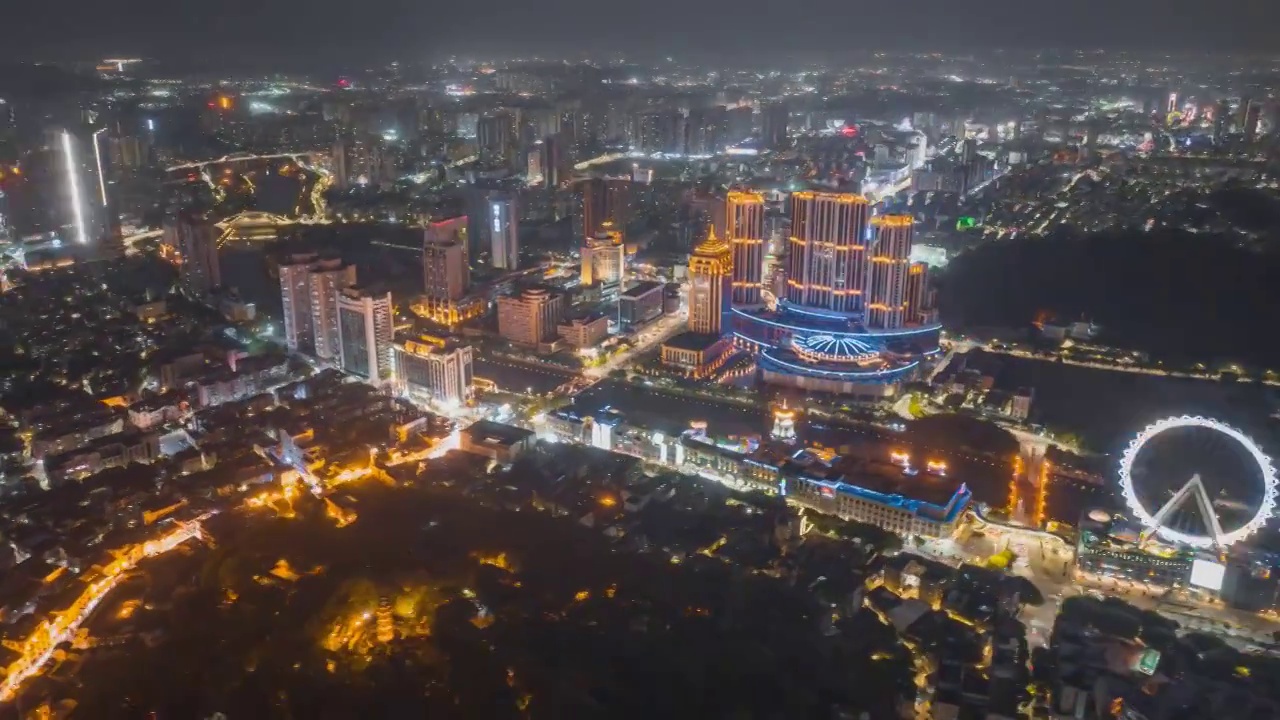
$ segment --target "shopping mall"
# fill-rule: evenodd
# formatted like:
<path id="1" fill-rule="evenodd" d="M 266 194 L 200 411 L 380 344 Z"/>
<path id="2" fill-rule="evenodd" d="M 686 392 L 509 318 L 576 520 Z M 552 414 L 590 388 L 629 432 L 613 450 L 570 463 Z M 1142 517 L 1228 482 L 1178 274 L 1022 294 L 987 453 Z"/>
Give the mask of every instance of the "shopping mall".
<path id="1" fill-rule="evenodd" d="M 874 215 L 870 203 L 860 196 L 846 193 L 800 192 L 792 194 L 791 227 L 785 263 L 785 281 L 774 287 L 774 301 L 754 306 L 733 306 L 731 319 L 734 342 L 757 352 L 765 382 L 873 400 L 892 396 L 901 383 L 917 376 L 923 361 L 939 352 L 940 327 L 925 263 L 912 263 L 913 219 L 905 215 Z"/>

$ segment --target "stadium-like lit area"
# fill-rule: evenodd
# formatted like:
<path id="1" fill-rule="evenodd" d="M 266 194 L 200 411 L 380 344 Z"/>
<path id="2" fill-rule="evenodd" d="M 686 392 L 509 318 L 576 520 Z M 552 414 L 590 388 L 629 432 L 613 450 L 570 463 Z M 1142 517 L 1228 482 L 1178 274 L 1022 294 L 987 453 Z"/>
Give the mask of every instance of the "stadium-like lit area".
<path id="1" fill-rule="evenodd" d="M 735 341 L 760 353 L 759 365 L 765 381 L 771 384 L 873 400 L 893 396 L 901 383 L 914 378 L 923 361 L 939 352 L 940 325 L 932 324 L 885 330 L 867 329 L 859 315 L 814 310 L 779 301 L 774 307 L 734 308 L 733 313 Z"/>

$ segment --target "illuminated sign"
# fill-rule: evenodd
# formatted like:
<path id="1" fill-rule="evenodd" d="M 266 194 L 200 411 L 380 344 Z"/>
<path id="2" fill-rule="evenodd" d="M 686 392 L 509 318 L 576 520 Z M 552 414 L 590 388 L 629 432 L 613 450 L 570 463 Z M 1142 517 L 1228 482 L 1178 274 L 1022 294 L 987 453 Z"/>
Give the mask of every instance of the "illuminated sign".
<path id="1" fill-rule="evenodd" d="M 1225 565 L 1219 563 L 1196 558 L 1193 562 L 1190 579 L 1192 585 L 1215 591 L 1221 590 L 1225 575 Z"/>

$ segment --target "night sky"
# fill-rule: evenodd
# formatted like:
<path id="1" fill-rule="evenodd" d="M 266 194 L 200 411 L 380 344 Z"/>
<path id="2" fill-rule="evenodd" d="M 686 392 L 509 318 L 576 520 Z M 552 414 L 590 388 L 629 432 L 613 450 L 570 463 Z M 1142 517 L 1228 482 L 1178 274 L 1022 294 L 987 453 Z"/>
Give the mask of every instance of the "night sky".
<path id="1" fill-rule="evenodd" d="M 888 0 L 872 3 L 849 0 L 692 0 L 484 0 L 440 2 L 408 0 L 9 0 L 0 4 L 0 61 L 134 55 L 173 59 L 286 62 L 434 59 L 449 53 L 504 53 L 545 52 L 568 56 L 579 50 L 597 53 L 611 49 L 657 55 L 669 52 L 696 59 L 699 52 L 734 60 L 780 56 L 833 57 L 858 48 L 966 50 L 993 47 L 1122 48 L 1272 52 L 1280 48 L 1275 31 L 1280 22 L 1280 3 L 1260 0 Z"/>

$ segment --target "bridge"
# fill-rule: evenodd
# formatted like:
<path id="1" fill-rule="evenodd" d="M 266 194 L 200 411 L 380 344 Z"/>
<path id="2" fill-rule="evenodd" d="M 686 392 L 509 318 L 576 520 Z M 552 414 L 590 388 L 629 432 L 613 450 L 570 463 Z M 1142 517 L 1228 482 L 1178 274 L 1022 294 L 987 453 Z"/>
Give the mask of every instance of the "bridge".
<path id="1" fill-rule="evenodd" d="M 217 243 L 220 248 L 229 241 L 271 241 L 278 237 L 280 228 L 298 225 L 326 225 L 332 223 L 331 218 L 308 216 L 293 218 L 263 211 L 246 211 L 221 220 L 214 225 L 222 232 Z"/>
<path id="2" fill-rule="evenodd" d="M 310 168 L 310 162 L 316 155 L 325 155 L 326 153 L 319 151 L 297 152 L 268 154 L 234 153 L 217 158 L 190 162 L 179 164 L 166 168 L 166 172 L 175 172 L 183 170 L 202 168 L 210 165 L 229 164 L 240 162 L 280 159 L 288 159 Z"/>

